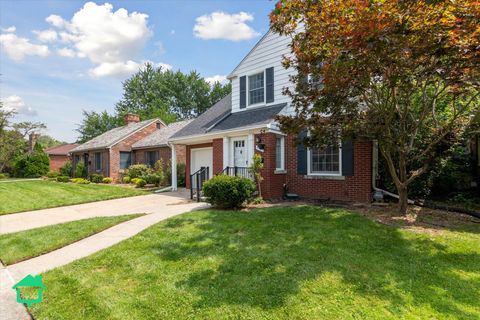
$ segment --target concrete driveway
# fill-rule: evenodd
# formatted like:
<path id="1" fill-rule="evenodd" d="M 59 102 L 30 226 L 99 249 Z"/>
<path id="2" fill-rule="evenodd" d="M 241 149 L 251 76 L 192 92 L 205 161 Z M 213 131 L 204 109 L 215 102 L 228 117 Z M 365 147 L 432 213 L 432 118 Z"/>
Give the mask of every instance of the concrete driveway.
<path id="1" fill-rule="evenodd" d="M 72 221 L 101 216 L 115 216 L 136 213 L 144 213 L 149 214 L 154 213 L 165 212 L 165 207 L 169 207 L 173 205 L 190 202 L 188 194 L 184 189 L 178 192 L 170 192 L 117 199 L 54 208 L 31 211 L 19 213 L 2 215 L 0 217 L 0 234 L 4 234 Z"/>

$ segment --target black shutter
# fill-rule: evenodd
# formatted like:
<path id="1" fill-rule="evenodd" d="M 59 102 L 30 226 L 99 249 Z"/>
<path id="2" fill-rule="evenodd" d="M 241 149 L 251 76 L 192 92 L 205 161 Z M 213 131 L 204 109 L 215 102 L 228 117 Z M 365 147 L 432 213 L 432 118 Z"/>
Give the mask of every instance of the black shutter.
<path id="1" fill-rule="evenodd" d="M 266 103 L 269 103 L 274 102 L 274 68 L 272 67 L 266 69 Z"/>
<path id="2" fill-rule="evenodd" d="M 297 173 L 301 175 L 306 175 L 307 173 L 307 149 L 304 144 L 303 141 L 304 139 L 307 135 L 307 131 L 308 130 L 304 129 L 298 135 L 299 144 L 297 146 Z"/>
<path id="3" fill-rule="evenodd" d="M 247 93 L 246 90 L 246 76 L 243 76 L 239 78 L 240 84 L 240 108 L 246 108 Z"/>
<path id="4" fill-rule="evenodd" d="M 353 176 L 354 174 L 354 152 L 353 143 L 351 139 L 349 139 L 342 142 L 342 175 L 345 176 Z"/>

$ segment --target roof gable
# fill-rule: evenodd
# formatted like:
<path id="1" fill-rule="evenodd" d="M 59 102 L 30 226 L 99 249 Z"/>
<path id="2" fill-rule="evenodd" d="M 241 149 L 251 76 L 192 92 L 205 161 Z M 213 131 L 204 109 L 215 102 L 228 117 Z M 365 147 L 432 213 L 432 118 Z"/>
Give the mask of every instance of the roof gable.
<path id="1" fill-rule="evenodd" d="M 255 50 L 264 40 L 271 32 L 272 32 L 270 28 L 267 33 L 264 34 L 254 46 L 247 54 L 227 77 L 229 79 L 235 76 L 235 73 L 240 66 Z"/>

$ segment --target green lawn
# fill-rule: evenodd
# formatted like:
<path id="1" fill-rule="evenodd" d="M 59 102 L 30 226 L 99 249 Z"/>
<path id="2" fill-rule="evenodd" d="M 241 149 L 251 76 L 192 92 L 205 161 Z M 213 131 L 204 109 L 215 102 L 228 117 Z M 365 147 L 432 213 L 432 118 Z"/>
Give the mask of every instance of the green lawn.
<path id="1" fill-rule="evenodd" d="M 150 228 L 130 239 L 92 256 L 43 274 L 47 288 L 43 302 L 30 309 L 36 319 L 480 319 L 480 228 L 466 230 L 452 230 L 433 235 L 418 233 L 381 225 L 366 218 L 340 209 L 304 207 L 259 209 L 247 213 L 209 210 L 190 213 L 169 219 Z"/>
<path id="2" fill-rule="evenodd" d="M 90 184 L 84 185 L 69 183 L 62 183 L 47 181 L 22 181 L 18 182 L 12 182 L 0 183 L 0 215 L 4 214 L 48 208 L 111 199 L 148 194 L 144 191 L 116 186 Z"/>
<path id="3" fill-rule="evenodd" d="M 50 226 L 8 234 L 0 235 L 0 259 L 2 263 L 8 265 L 47 253 L 99 232 L 122 222 L 141 216 L 140 214 L 135 214 L 131 215 L 127 215 L 111 217 L 99 217 L 81 220 Z"/>

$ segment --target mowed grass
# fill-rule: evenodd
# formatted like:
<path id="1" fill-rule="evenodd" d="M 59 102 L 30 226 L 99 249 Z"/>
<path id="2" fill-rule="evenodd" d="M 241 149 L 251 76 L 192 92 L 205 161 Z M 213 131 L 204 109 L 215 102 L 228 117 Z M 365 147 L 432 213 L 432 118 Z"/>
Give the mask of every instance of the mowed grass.
<path id="1" fill-rule="evenodd" d="M 115 186 L 90 184 L 84 185 L 69 183 L 62 183 L 47 181 L 21 181 L 17 182 L 10 182 L 0 183 L 0 215 L 4 214 L 27 211 L 69 205 L 126 197 L 142 195 L 148 194 L 147 192 L 134 189 Z"/>
<path id="2" fill-rule="evenodd" d="M 451 230 L 432 235 L 388 227 L 344 210 L 302 206 L 301 207 L 257 209 L 250 212 L 235 212 L 208 210 L 189 213 L 166 220 L 115 246 L 89 257 L 44 274 L 44 282 L 48 288 L 43 303 L 30 307 L 35 319 L 480 319 L 480 237 L 478 228 L 469 232 Z"/>
<path id="3" fill-rule="evenodd" d="M 133 214 L 131 215 L 126 215 L 110 217 L 99 217 L 75 221 L 49 226 L 8 234 L 0 235 L 0 259 L 4 265 L 8 265 L 38 256 L 60 248 L 104 230 L 125 221 L 141 216 L 143 214 Z"/>

